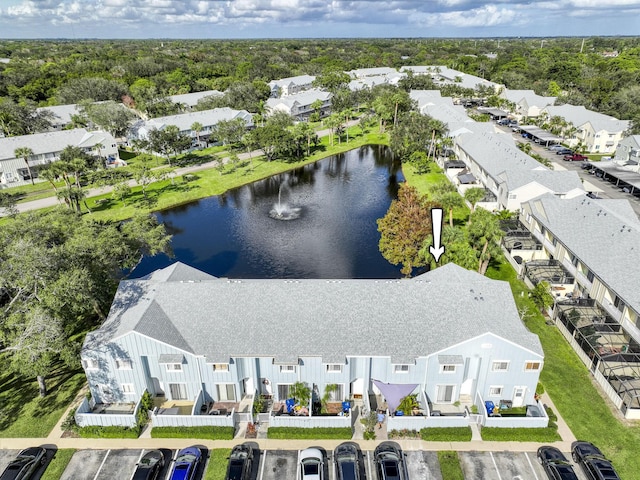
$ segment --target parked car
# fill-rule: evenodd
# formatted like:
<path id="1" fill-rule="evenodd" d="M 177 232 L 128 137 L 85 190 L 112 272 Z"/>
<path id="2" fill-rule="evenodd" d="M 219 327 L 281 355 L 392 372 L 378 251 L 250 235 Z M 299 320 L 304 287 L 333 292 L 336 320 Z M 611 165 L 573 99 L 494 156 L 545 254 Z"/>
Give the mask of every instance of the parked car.
<path id="1" fill-rule="evenodd" d="M 178 453 L 172 470 L 170 475 L 169 480 L 193 480 L 201 460 L 202 454 L 199 448 L 194 446 L 193 446 L 180 450 Z"/>
<path id="2" fill-rule="evenodd" d="M 611 463 L 596 446 L 589 442 L 583 441 L 577 441 L 572 443 L 572 455 L 573 459 L 576 463 L 580 464 L 586 476 L 590 480 L 621 480 Z"/>
<path id="3" fill-rule="evenodd" d="M 17 454 L 16 458 L 11 461 L 0 476 L 0 480 L 26 480 L 32 477 L 32 476 L 40 467 L 46 463 L 46 449 L 42 447 L 31 447 L 21 451 Z"/>
<path id="4" fill-rule="evenodd" d="M 558 149 L 555 151 L 556 155 L 572 155 L 573 153 L 574 152 L 570 149 L 565 147 L 561 147 L 563 148 Z"/>
<path id="5" fill-rule="evenodd" d="M 378 480 L 406 480 L 405 470 L 402 451 L 400 449 L 394 442 L 383 442 L 374 450 L 374 456 L 378 478 Z"/>
<path id="6" fill-rule="evenodd" d="M 358 449 L 355 443 L 349 442 L 344 442 L 337 447 L 334 452 L 334 460 L 336 465 L 337 477 L 338 480 L 360 480 L 360 469 L 358 459 Z"/>
<path id="7" fill-rule="evenodd" d="M 560 144 L 553 144 L 546 148 L 551 151 L 556 151 L 562 149 L 567 148 Z"/>
<path id="8" fill-rule="evenodd" d="M 562 158 L 566 161 L 583 161 L 588 160 L 588 157 L 581 154 L 575 153 L 574 153 L 570 155 L 566 155 Z"/>
<path id="9" fill-rule="evenodd" d="M 151 450 L 144 455 L 140 460 L 137 465 L 131 480 L 156 480 L 163 468 L 165 463 L 164 454 L 159 450 Z"/>
<path id="10" fill-rule="evenodd" d="M 225 480 L 249 480 L 250 478 L 253 462 L 253 449 L 250 444 L 244 443 L 243 444 L 234 446 L 230 455 Z"/>
<path id="11" fill-rule="evenodd" d="M 324 476 L 323 473 L 323 454 L 318 448 L 307 448 L 300 453 L 300 462 L 301 480 L 323 480 Z"/>
<path id="12" fill-rule="evenodd" d="M 547 475 L 550 480 L 579 480 L 572 466 L 562 452 L 558 448 L 550 446 L 541 446 L 537 452 L 537 456 Z"/>

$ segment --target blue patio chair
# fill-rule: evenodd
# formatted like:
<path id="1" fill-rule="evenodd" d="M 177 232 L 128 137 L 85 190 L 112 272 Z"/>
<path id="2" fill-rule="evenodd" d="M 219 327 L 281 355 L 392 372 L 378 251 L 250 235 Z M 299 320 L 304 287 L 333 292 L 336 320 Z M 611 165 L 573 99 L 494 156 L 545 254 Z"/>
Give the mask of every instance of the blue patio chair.
<path id="1" fill-rule="evenodd" d="M 348 401 L 343 401 L 342 404 L 342 412 L 346 414 L 350 412 L 351 406 L 350 402 Z"/>
<path id="2" fill-rule="evenodd" d="M 294 409 L 295 405 L 295 399 L 294 399 L 290 398 L 292 399 L 287 399 L 285 402 L 287 410 L 287 413 L 292 413 Z"/>

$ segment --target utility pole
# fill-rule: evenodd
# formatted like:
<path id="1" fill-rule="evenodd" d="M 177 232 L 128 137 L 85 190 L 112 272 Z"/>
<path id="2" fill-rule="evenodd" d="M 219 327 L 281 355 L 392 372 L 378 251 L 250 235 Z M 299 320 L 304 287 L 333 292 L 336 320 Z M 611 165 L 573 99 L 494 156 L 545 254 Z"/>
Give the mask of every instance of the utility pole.
<path id="1" fill-rule="evenodd" d="M 583 53 L 584 43 L 585 43 L 585 39 L 583 37 L 580 51 L 580 53 Z"/>

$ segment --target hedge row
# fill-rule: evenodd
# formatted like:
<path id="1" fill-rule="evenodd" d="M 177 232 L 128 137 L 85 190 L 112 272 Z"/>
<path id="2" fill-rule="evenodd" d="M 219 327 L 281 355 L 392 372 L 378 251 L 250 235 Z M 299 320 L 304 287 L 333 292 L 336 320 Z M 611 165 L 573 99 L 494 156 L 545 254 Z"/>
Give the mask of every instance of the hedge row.
<path id="1" fill-rule="evenodd" d="M 132 428 L 120 426 L 87 426 L 79 428 L 78 433 L 82 438 L 138 438 L 142 429 L 138 426 Z"/>
<path id="2" fill-rule="evenodd" d="M 482 439 L 486 441 L 511 441 L 530 442 L 547 443 L 562 440 L 557 431 L 557 426 L 553 425 L 552 426 L 541 428 L 511 428 L 489 427 L 483 427 L 481 430 Z"/>
<path id="3" fill-rule="evenodd" d="M 198 439 L 221 440 L 230 440 L 234 438 L 234 427 L 222 426 L 202 426 L 198 427 L 155 427 L 151 429 L 151 438 L 177 438 Z"/>
<path id="4" fill-rule="evenodd" d="M 286 427 L 270 427 L 267 432 L 267 438 L 272 439 L 352 439 L 352 429 L 348 427 L 320 427 L 308 428 Z"/>
<path id="5" fill-rule="evenodd" d="M 470 441 L 472 437 L 471 427 L 430 427 L 428 428 L 424 428 L 420 430 L 420 435 L 423 441 Z"/>

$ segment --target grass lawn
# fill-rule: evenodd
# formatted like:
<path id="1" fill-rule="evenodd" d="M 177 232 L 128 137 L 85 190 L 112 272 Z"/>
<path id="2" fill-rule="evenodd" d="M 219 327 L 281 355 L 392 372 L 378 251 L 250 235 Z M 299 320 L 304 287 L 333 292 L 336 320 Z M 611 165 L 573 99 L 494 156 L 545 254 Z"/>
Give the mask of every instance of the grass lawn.
<path id="1" fill-rule="evenodd" d="M 541 382 L 553 400 L 559 413 L 564 419 L 578 439 L 590 441 L 596 444 L 612 461 L 623 480 L 635 478 L 640 470 L 640 425 L 627 426 L 612 412 L 593 383 L 592 376 L 565 339 L 555 326 L 546 325 L 544 317 L 539 313 L 527 295 L 528 290 L 524 284 L 516 278 L 515 272 L 509 264 L 504 262 L 498 266 L 490 268 L 487 275 L 492 278 L 509 281 L 517 304 L 528 307 L 530 314 L 525 320 L 527 327 L 540 338 L 545 354 L 545 363 L 541 376 Z"/>
<path id="2" fill-rule="evenodd" d="M 6 438 L 19 437 L 25 438 L 30 437 L 39 438 L 46 437 L 53 428 L 87 379 L 82 373 L 60 369 L 51 374 L 47 379 L 48 395 L 43 398 L 39 398 L 36 378 L 23 378 L 10 373 L 0 375 L 0 437 Z"/>
<path id="3" fill-rule="evenodd" d="M 54 457 L 43 474 L 40 480 L 59 480 L 64 472 L 73 455 L 77 451 L 74 449 L 58 449 L 56 452 Z"/>
<path id="4" fill-rule="evenodd" d="M 464 480 L 464 476 L 460 464 L 457 451 L 439 451 L 437 453 L 443 480 Z"/>
<path id="5" fill-rule="evenodd" d="M 210 457 L 208 466 L 204 476 L 204 480 L 224 480 L 226 472 L 228 459 L 227 459 L 231 452 L 231 449 L 212 449 L 210 452 Z"/>

